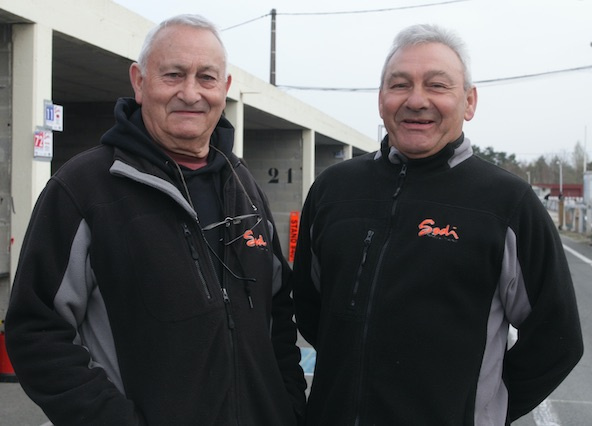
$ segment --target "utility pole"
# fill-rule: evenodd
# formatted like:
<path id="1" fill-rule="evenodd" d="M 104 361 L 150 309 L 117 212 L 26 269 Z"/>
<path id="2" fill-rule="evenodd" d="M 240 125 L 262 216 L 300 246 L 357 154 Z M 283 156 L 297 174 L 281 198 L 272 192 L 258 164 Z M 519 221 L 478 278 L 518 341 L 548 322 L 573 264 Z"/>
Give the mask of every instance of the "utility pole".
<path id="1" fill-rule="evenodd" d="M 271 54 L 270 61 L 270 84 L 276 86 L 276 9 L 271 9 L 271 47 L 270 56 Z"/>
<path id="2" fill-rule="evenodd" d="M 559 166 L 559 189 L 558 202 L 559 224 L 558 229 L 561 231 L 564 223 L 564 208 L 563 185 L 563 179 L 562 162 L 560 161 L 556 161 Z"/>
<path id="3" fill-rule="evenodd" d="M 585 174 L 587 171 L 587 156 L 586 158 L 587 150 L 587 126 L 584 126 L 584 143 L 583 168 L 583 173 Z"/>
<path id="4" fill-rule="evenodd" d="M 563 195 L 563 179 L 562 162 L 560 161 L 558 161 L 559 169 L 559 194 L 561 198 Z"/>

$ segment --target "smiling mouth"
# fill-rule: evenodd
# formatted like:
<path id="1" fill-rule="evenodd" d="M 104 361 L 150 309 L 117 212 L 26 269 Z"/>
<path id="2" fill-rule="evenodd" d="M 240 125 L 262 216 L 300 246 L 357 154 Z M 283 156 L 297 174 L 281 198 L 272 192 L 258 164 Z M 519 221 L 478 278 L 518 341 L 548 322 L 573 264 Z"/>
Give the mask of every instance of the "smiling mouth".
<path id="1" fill-rule="evenodd" d="M 407 119 L 403 120 L 404 123 L 413 124 L 430 124 L 434 122 L 431 120 L 420 120 Z"/>

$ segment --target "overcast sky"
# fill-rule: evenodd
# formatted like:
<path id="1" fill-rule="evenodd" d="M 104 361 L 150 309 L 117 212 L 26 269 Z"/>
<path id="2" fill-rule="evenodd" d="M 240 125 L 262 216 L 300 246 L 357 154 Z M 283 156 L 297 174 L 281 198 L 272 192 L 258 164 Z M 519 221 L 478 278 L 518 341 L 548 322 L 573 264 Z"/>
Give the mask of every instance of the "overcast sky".
<path id="1" fill-rule="evenodd" d="M 585 146 L 590 161 L 592 155 L 592 0 L 467 0 L 463 1 L 431 0 L 238 0 L 201 1 L 195 0 L 114 0 L 119 4 L 155 22 L 180 13 L 198 13 L 213 21 L 219 28 L 228 52 L 230 63 L 264 80 L 269 82 L 271 10 L 277 10 L 277 42 L 276 84 L 287 92 L 377 140 L 381 123 L 377 105 L 377 90 L 359 91 L 300 90 L 281 86 L 295 87 L 369 89 L 377 88 L 384 59 L 397 32 L 406 26 L 418 23 L 435 23 L 455 30 L 468 43 L 473 79 L 477 84 L 479 98 L 475 118 L 465 125 L 465 133 L 475 145 L 515 154 L 519 160 L 529 161 L 545 155 L 569 156 L 577 142 Z M 554 72 L 584 68 L 578 71 Z"/>

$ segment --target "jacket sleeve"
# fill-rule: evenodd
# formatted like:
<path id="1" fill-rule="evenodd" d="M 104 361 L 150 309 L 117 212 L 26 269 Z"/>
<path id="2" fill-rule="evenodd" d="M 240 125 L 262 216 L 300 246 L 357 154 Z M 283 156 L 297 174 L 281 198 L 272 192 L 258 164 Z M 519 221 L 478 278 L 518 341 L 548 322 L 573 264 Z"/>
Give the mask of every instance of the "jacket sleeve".
<path id="1" fill-rule="evenodd" d="M 320 285 L 319 278 L 320 273 L 317 267 L 318 263 L 314 253 L 311 239 L 312 227 L 312 217 L 313 206 L 312 196 L 314 189 L 313 185 L 302 210 L 298 239 L 295 256 L 294 269 L 292 277 L 295 305 L 297 325 L 300 332 L 305 339 L 316 349 L 321 306 Z"/>
<path id="2" fill-rule="evenodd" d="M 77 328 L 84 319 L 86 287 L 92 278 L 87 254 L 73 252 L 72 248 L 83 219 L 68 192 L 53 178 L 38 199 L 22 247 L 6 319 L 6 337 L 7 349 L 16 374 L 23 389 L 34 402 L 39 405 L 53 423 L 59 425 L 104 425 L 108 424 L 129 425 L 143 425 L 144 421 L 136 411 L 133 403 L 124 396 L 109 379 L 102 368 L 93 365 L 89 353 L 81 343 Z M 60 309 L 54 303 L 67 273 L 73 266 L 87 272 L 87 277 L 77 276 L 76 289 L 81 303 Z M 77 259 L 82 259 L 83 265 L 72 265 Z M 65 311 L 78 313 L 75 315 L 64 315 Z"/>
<path id="3" fill-rule="evenodd" d="M 303 424 L 306 401 L 305 393 L 306 385 L 303 371 L 300 365 L 300 350 L 296 344 L 297 338 L 297 332 L 296 325 L 293 319 L 294 313 L 291 284 L 289 278 L 292 270 L 282 254 L 281 247 L 265 195 L 261 191 L 261 196 L 263 197 L 266 213 L 273 225 L 273 243 L 274 261 L 278 267 L 273 269 L 279 271 L 274 278 L 274 294 L 272 302 L 272 324 L 271 335 L 275 356 L 287 390 L 292 400 L 298 424 Z"/>
<path id="4" fill-rule="evenodd" d="M 504 378 L 509 394 L 509 416 L 512 421 L 531 411 L 547 397 L 564 379 L 575 366 L 583 354 L 582 336 L 575 295 L 570 273 L 559 235 L 549 215 L 533 192 L 529 191 L 520 205 L 513 221 L 510 225 L 516 236 L 516 251 L 518 270 L 518 281 L 524 286 L 529 306 L 520 320 L 513 320 L 511 311 L 508 317 L 518 331 L 518 340 L 506 355 L 504 369 Z"/>

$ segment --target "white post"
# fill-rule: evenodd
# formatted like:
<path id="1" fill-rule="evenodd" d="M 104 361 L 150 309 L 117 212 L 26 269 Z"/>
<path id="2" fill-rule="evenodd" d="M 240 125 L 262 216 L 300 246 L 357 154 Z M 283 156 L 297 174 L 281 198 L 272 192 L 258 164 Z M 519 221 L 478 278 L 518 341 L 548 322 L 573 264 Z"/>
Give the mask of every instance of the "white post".
<path id="1" fill-rule="evenodd" d="M 38 24 L 15 24 L 12 29 L 14 56 L 13 67 L 13 86 L 12 103 L 13 107 L 12 170 L 11 191 L 13 199 L 13 211 L 11 219 L 11 233 L 14 243 L 11 248 L 11 277 L 14 277 L 22 243 L 34 204 L 51 175 L 51 161 L 34 159 L 34 134 L 36 127 L 44 126 L 44 100 L 52 100 L 52 29 Z"/>
<path id="2" fill-rule="evenodd" d="M 586 173 L 587 169 L 587 160 L 586 156 L 587 152 L 586 153 L 587 145 L 587 126 L 585 126 L 584 129 L 584 143 L 583 162 L 583 173 Z"/>
<path id="3" fill-rule="evenodd" d="M 559 166 L 559 190 L 558 205 L 559 223 L 559 227 L 560 231 L 563 227 L 565 217 L 564 214 L 564 205 L 563 186 L 563 182 L 562 165 L 561 161 L 557 161 L 557 162 Z"/>
<path id="4" fill-rule="evenodd" d="M 237 157 L 242 158 L 244 157 L 244 103 L 242 99 L 242 92 L 238 101 L 227 100 L 225 111 L 225 116 L 232 124 L 235 130 L 233 152 Z"/>
<path id="5" fill-rule="evenodd" d="M 559 189 L 560 197 L 564 198 L 563 197 L 563 179 L 562 168 L 562 164 L 559 160 L 558 165 L 559 163 Z"/>
<path id="6" fill-rule="evenodd" d="M 344 160 L 352 159 L 353 157 L 353 146 L 349 144 L 345 144 L 343 147 L 344 156 Z"/>
<path id="7" fill-rule="evenodd" d="M 315 178 L 315 131 L 308 129 L 303 129 L 302 132 L 302 173 L 302 200 L 304 201 Z"/>

